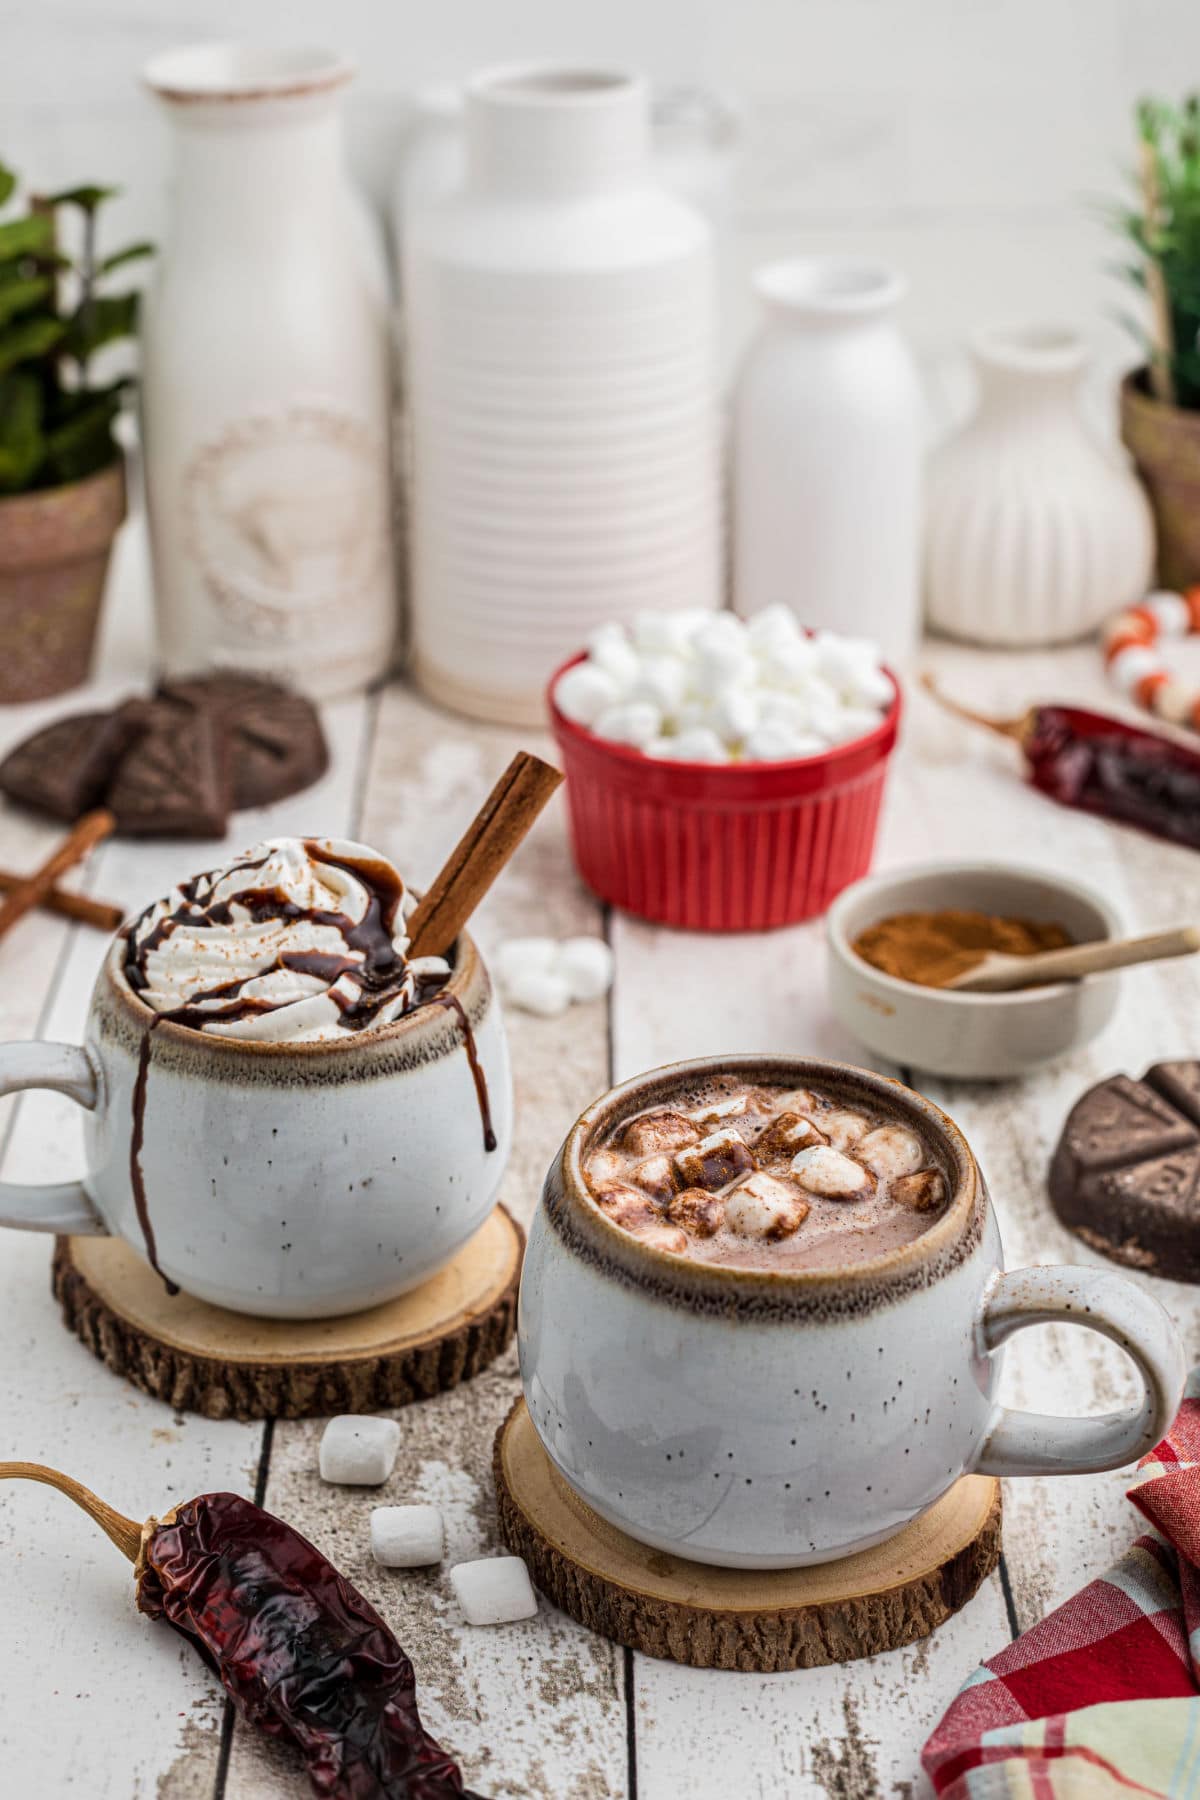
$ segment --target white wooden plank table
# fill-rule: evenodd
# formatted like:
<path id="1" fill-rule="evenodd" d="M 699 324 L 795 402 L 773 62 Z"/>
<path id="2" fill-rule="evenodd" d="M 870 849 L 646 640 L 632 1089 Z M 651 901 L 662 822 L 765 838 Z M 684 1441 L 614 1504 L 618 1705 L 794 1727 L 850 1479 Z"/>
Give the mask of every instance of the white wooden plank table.
<path id="1" fill-rule="evenodd" d="M 416 1662 L 424 1718 L 460 1758 L 471 1786 L 504 1800 L 717 1800 L 725 1795 L 856 1800 L 924 1794 L 918 1759 L 924 1737 L 970 1668 L 1096 1573 L 1136 1531 L 1122 1476 L 1008 1483 L 1003 1566 L 965 1609 L 925 1643 L 857 1664 L 766 1678 L 688 1670 L 629 1654 L 592 1636 L 543 1602 L 538 1620 L 489 1632 L 460 1627 L 444 1574 L 382 1572 L 366 1553 L 366 1515 L 381 1496 L 325 1488 L 314 1474 L 318 1421 L 257 1426 L 179 1416 L 115 1378 L 61 1328 L 48 1288 L 49 1241 L 0 1232 L 0 1452 L 59 1464 L 135 1515 L 220 1486 L 257 1495 L 318 1542 L 382 1609 Z M 292 1760 L 234 1722 L 201 1662 L 171 1634 L 134 1613 L 128 1567 L 84 1517 L 48 1491 L 16 1484 L 0 1494 L 0 1757 L 12 1792 L 106 1800 L 263 1800 L 307 1794 Z M 608 931 L 618 962 L 612 998 L 556 1019 L 510 1018 L 520 1127 L 503 1198 L 527 1222 L 549 1157 L 578 1111 L 612 1080 L 675 1057 L 725 1050 L 793 1050 L 869 1060 L 826 1013 L 821 924 L 716 942 L 605 915 L 574 878 L 557 800 L 477 920 L 484 950 L 515 931 Z M 924 696 L 913 696 L 891 784 L 876 864 L 942 855 L 1002 855 L 1087 873 L 1141 929 L 1194 915 L 1200 863 L 1192 854 L 1056 808 L 1020 783 L 1015 749 L 938 715 Z M 399 686 L 327 711 L 334 766 L 319 788 L 260 815 L 238 817 L 229 848 L 271 831 L 354 832 L 392 856 L 415 885 L 428 878 L 520 739 L 443 715 Z M 1010 1262 L 1097 1259 L 1053 1222 L 1043 1194 L 1048 1155 L 1072 1099 L 1102 1074 L 1200 1050 L 1200 970 L 1179 963 L 1126 976 L 1118 1015 L 1099 1043 L 1034 1080 L 991 1085 L 921 1084 L 964 1125 L 989 1175 Z M 449 1563 L 496 1548 L 490 1441 L 519 1386 L 512 1352 L 473 1384 L 399 1414 L 403 1448 L 385 1499 L 431 1498 L 447 1513 Z M 0 944 L 0 1036 L 78 1038 L 103 944 L 97 933 L 36 913 Z M 1044 1410 L 1107 1409 L 1132 1389 L 1122 1358 L 1095 1335 L 1049 1327 L 1019 1335 L 1007 1357 L 1005 1399 Z M 1082 698 L 1110 705 L 1094 648 L 1016 657 L 929 645 L 925 662 L 973 704 L 1017 713 L 1033 698 Z M 5 1105 L 2 1174 L 15 1179 L 63 1179 L 81 1165 L 79 1119 L 67 1100 L 36 1094 Z M 84 876 L 91 890 L 133 908 L 220 854 L 219 846 L 108 843 Z M 126 535 L 97 691 L 134 686 L 146 667 L 144 584 L 137 533 Z M 0 811 L 0 863 L 32 866 L 55 832 L 8 809 Z M 1145 1280 L 1181 1324 L 1190 1352 L 1200 1349 L 1200 1301 L 1192 1288 Z M 0 713 L 0 750 L 66 703 Z"/>

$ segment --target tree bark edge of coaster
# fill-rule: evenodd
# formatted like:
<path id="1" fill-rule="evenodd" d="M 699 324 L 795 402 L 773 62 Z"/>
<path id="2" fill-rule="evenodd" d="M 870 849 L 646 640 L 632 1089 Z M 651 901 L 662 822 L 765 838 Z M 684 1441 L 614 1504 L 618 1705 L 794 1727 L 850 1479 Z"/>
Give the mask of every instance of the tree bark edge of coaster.
<path id="1" fill-rule="evenodd" d="M 58 1237 L 51 1265 L 51 1285 L 65 1324 L 98 1359 L 133 1385 L 177 1409 L 212 1418 L 291 1418 L 392 1409 L 445 1392 L 482 1371 L 508 1346 L 514 1332 L 524 1233 L 504 1208 L 498 1205 L 481 1229 L 444 1269 L 406 1296 L 346 1319 L 303 1321 L 249 1319 L 183 1296 L 179 1311 L 147 1264 L 118 1239 Z"/>
<path id="2" fill-rule="evenodd" d="M 856 1660 L 923 1639 L 965 1605 L 998 1563 L 1001 1544 L 1000 1483 L 981 1476 L 965 1476 L 922 1517 L 885 1544 L 835 1563 L 772 1571 L 717 1569 L 664 1555 L 636 1542 L 595 1515 L 556 1471 L 537 1437 L 523 1400 L 517 1401 L 496 1433 L 493 1461 L 501 1538 L 511 1551 L 523 1557 L 539 1590 L 577 1621 L 611 1640 L 654 1657 L 705 1668 L 753 1672 L 776 1672 Z"/>

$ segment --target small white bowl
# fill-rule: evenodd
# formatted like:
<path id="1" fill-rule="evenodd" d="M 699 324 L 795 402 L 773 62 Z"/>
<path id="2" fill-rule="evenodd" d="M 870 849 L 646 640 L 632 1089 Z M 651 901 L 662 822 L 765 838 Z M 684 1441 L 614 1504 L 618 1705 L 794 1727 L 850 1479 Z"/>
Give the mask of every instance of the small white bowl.
<path id="1" fill-rule="evenodd" d="M 864 879 L 847 888 L 832 905 L 827 918 L 827 976 L 830 1001 L 837 1018 L 864 1045 L 895 1064 L 958 1079 L 997 1079 L 1019 1076 L 1090 1041 L 1110 1022 L 1119 996 L 1115 973 L 1011 993 L 971 994 L 926 987 L 896 979 L 867 964 L 851 950 L 852 942 L 868 927 L 893 914 L 959 908 L 1062 925 L 1074 942 L 1089 942 L 1121 934 L 1120 916 L 1095 888 L 1037 868 L 1003 863 L 946 861 L 922 864 Z"/>

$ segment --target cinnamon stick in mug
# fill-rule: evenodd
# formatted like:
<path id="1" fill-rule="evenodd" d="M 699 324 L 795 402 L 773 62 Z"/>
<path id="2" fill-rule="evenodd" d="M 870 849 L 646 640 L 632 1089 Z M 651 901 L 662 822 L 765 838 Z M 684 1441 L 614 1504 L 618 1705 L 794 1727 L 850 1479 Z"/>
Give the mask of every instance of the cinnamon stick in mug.
<path id="1" fill-rule="evenodd" d="M 529 753 L 520 751 L 513 759 L 409 919 L 410 956 L 444 955 L 524 838 L 563 778 L 562 772 Z"/>
<path id="2" fill-rule="evenodd" d="M 76 822 L 67 836 L 39 868 L 19 882 L 0 904 L 0 937 L 31 909 L 41 904 L 61 876 L 83 859 L 94 846 L 111 834 L 115 824 L 114 814 L 101 807 L 86 814 Z"/>

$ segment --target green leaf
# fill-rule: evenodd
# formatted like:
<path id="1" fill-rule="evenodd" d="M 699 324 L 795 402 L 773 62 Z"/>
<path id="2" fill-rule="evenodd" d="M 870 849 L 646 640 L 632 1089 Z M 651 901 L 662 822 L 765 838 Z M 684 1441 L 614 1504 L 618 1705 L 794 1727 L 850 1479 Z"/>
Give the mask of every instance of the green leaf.
<path id="1" fill-rule="evenodd" d="M 52 296 L 54 284 L 49 276 L 0 281 L 0 326 L 11 319 Z"/>
<path id="2" fill-rule="evenodd" d="M 49 206 L 74 205 L 86 212 L 93 212 L 107 199 L 115 196 L 120 192 L 120 188 L 91 185 L 83 185 L 44 197 Z"/>
<path id="3" fill-rule="evenodd" d="M 29 485 L 44 457 L 45 445 L 41 430 L 42 402 L 41 385 L 37 376 L 18 370 L 0 379 L 0 491 L 7 493 L 20 491 Z"/>
<path id="4" fill-rule="evenodd" d="M 55 482 L 65 482 L 78 480 L 111 462 L 118 452 L 112 433 L 112 423 L 120 409 L 119 396 L 111 390 L 79 396 L 83 403 L 74 409 L 71 417 L 46 434 L 46 466 Z"/>
<path id="5" fill-rule="evenodd" d="M 139 296 L 135 291 L 121 295 L 108 297 L 95 296 L 77 308 L 70 321 L 63 347 L 82 363 L 103 346 L 133 334 L 137 323 Z"/>
<path id="6" fill-rule="evenodd" d="M 0 162 L 0 205 L 5 204 L 11 197 L 17 185 L 17 176 L 5 165 Z"/>
<path id="7" fill-rule="evenodd" d="M 0 331 L 0 373 L 4 373 L 19 363 L 44 356 L 62 342 L 67 328 L 64 322 L 51 316 L 40 316 L 24 320 L 19 320 Z"/>
<path id="8" fill-rule="evenodd" d="M 99 273 L 103 274 L 134 261 L 154 255 L 157 247 L 150 241 L 141 241 L 133 244 L 103 259 L 99 265 Z"/>
<path id="9" fill-rule="evenodd" d="M 49 214 L 32 213 L 0 224 L 0 259 L 44 251 L 51 251 L 53 247 L 53 220 Z"/>

